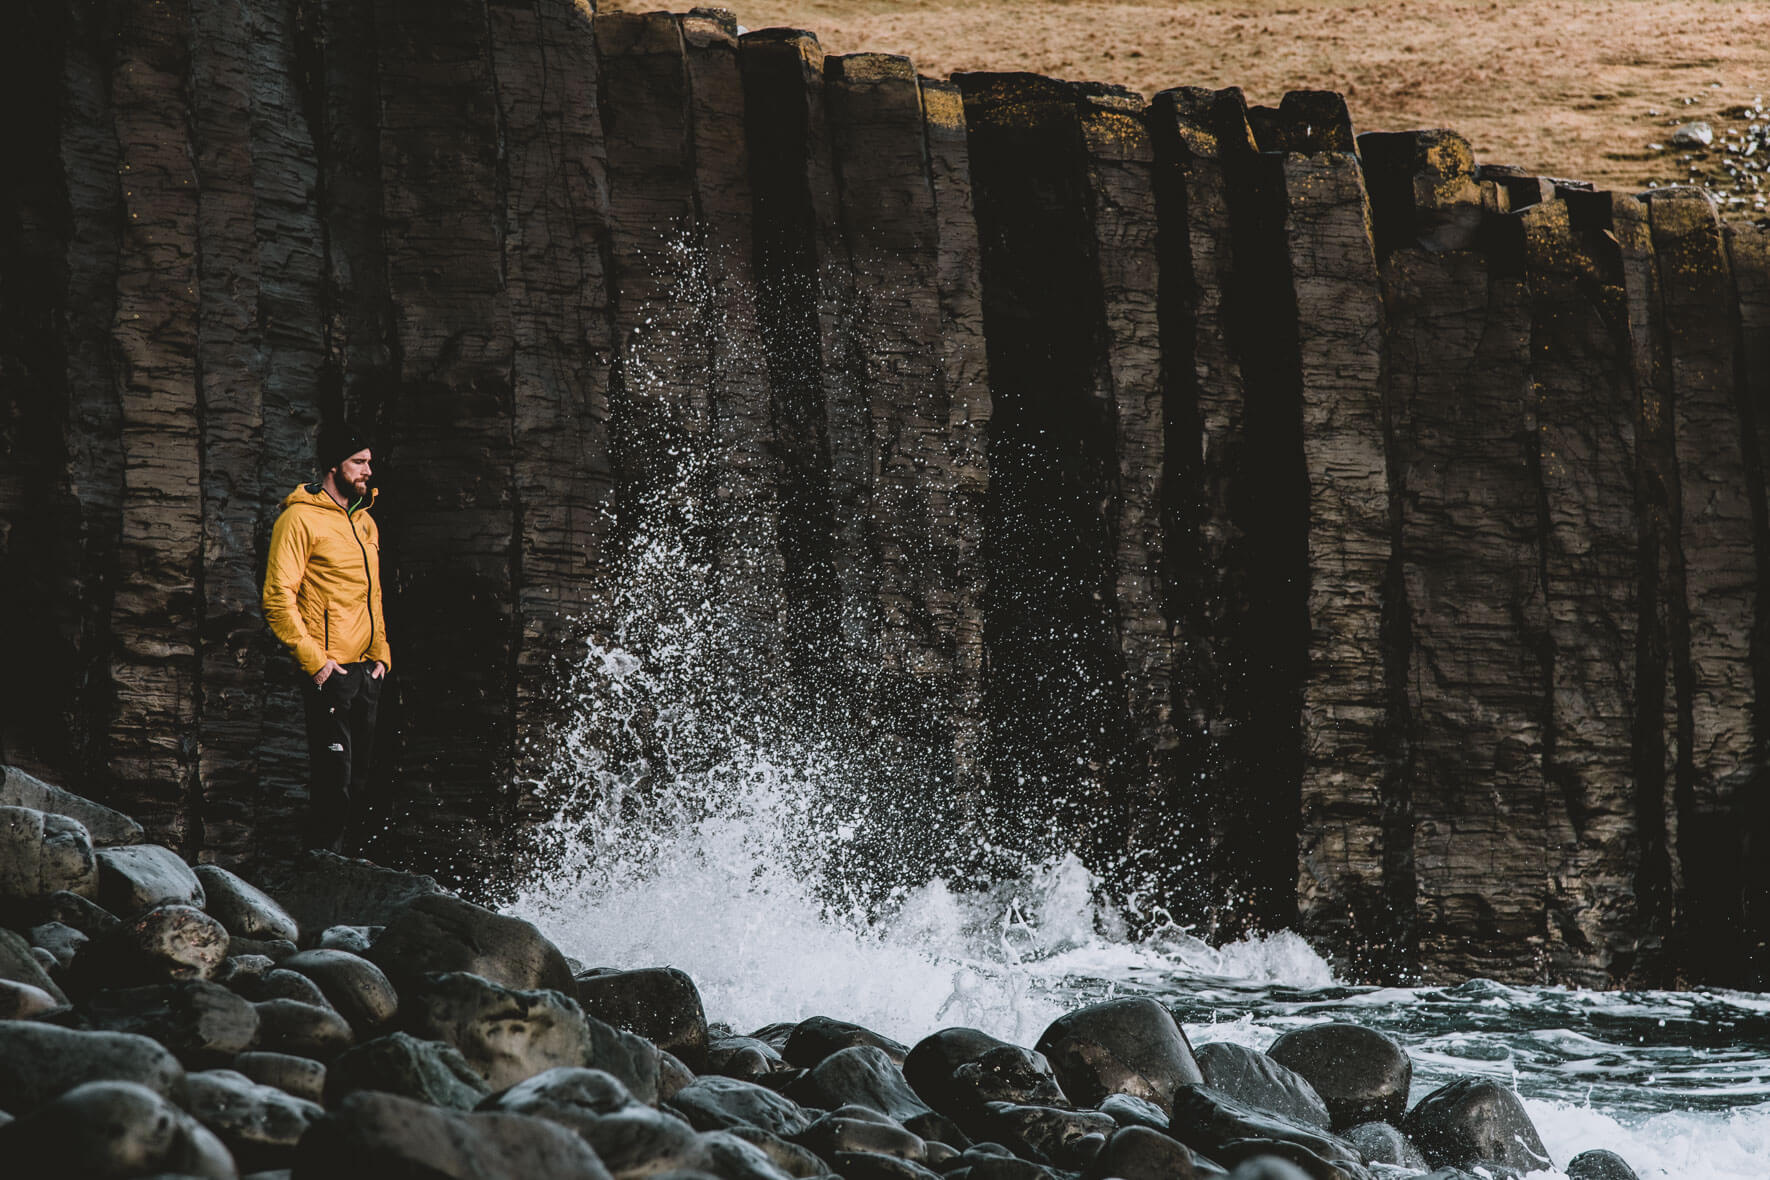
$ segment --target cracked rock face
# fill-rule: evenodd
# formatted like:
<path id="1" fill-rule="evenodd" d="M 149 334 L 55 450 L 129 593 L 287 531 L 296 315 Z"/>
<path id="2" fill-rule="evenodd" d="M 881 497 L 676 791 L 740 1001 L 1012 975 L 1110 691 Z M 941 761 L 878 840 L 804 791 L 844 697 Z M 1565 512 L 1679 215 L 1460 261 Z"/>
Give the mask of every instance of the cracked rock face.
<path id="1" fill-rule="evenodd" d="M 613 571 L 650 505 L 701 512 L 690 546 L 754 648 L 758 690 L 822 688 L 831 669 L 870 669 L 841 692 L 924 795 L 1066 831 L 1086 854 L 1129 856 L 1151 891 L 1222 936 L 1295 924 L 1370 979 L 1479 975 L 1600 986 L 1765 980 L 1763 769 L 1769 430 L 1753 407 L 1770 338 L 1770 232 L 1721 222 L 1698 192 L 1615 195 L 1481 161 L 1454 132 L 1356 134 L 1344 99 L 1318 91 L 1251 108 L 1239 92 L 1180 88 L 1154 96 L 1015 73 L 928 80 L 889 54 L 827 55 L 806 32 L 742 34 L 714 14 L 599 14 L 565 0 L 383 19 L 346 0 L 238 9 L 193 0 L 107 16 L 80 8 L 33 15 L 14 73 L 56 113 L 19 132 L 0 246 L 36 299 L 10 306 L 0 450 L 16 459 L 0 518 L 22 665 L 47 671 L 0 686 L 8 749 L 104 796 L 78 802 L 9 767 L 0 805 L 74 817 L 96 847 L 99 899 L 121 916 L 202 899 L 170 848 L 232 866 L 294 862 L 303 786 L 297 677 L 261 632 L 257 564 L 282 495 L 307 479 L 321 421 L 367 422 L 386 472 L 379 504 L 401 732 L 382 769 L 405 808 L 375 849 L 471 883 L 513 858 L 550 805 L 496 784 L 544 780 L 564 645 L 615 620 Z M 434 881 L 310 857 L 273 890 L 303 929 L 383 925 Z M 0 891 L 92 893 L 76 835 L 23 841 Z M 497 982 L 573 993 L 568 971 L 545 955 Z M 1061 773 L 1078 780 L 1068 809 L 1019 784 Z M 217 912 L 243 938 L 286 938 L 256 917 Z M 426 970 L 490 970 L 459 953 Z M 670 1050 L 700 1066 L 693 1027 Z"/>

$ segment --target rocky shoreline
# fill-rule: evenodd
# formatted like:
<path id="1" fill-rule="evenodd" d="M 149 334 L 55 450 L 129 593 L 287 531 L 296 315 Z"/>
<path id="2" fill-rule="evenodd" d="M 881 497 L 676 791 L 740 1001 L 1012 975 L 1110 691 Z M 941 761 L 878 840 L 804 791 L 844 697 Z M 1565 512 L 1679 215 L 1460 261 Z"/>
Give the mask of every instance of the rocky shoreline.
<path id="1" fill-rule="evenodd" d="M 569 959 L 532 925 L 455 897 L 430 879 L 324 853 L 308 853 L 275 897 L 217 865 L 189 866 L 122 814 L 8 768 L 0 785 L 0 1151 L 9 1176 L 520 1180 L 814 1180 L 1169 1180 L 1230 1175 L 1237 1180 L 1375 1180 L 1521 1176 L 1551 1164 L 1515 1092 L 1487 1078 L 1460 1078 L 1406 1109 L 1412 1065 L 1403 1048 L 1376 1030 L 1334 1022 L 1287 1032 L 1265 1054 L 1227 1042 L 1193 1047 L 1169 1010 L 1145 996 L 1110 1000 L 1061 1016 L 1029 1050 L 967 1027 L 939 1030 L 910 1047 L 829 1015 L 742 1032 L 707 1020 L 695 983 L 678 970 L 587 968 Z M 1594 1149 L 1568 1165 L 1572 1180 L 1628 1180 L 1636 1175 L 1616 1154 Z"/>

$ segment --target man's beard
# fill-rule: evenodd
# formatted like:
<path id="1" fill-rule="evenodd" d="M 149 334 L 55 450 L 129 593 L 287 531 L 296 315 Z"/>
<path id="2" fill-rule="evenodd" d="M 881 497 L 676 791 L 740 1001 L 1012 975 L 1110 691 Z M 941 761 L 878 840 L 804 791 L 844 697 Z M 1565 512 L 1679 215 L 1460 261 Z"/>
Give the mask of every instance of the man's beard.
<path id="1" fill-rule="evenodd" d="M 341 469 L 335 469 L 333 474 L 335 484 L 341 492 L 358 497 L 366 495 L 369 481 L 369 477 L 364 477 L 360 482 L 360 486 L 347 479 Z"/>

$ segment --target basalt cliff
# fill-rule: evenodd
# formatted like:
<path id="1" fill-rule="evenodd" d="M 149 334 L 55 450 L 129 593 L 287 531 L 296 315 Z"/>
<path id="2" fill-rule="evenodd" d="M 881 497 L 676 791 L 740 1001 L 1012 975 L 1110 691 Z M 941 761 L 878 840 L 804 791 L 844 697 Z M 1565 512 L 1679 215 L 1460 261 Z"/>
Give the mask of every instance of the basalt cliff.
<path id="1" fill-rule="evenodd" d="M 1273 109 L 1184 85 L 1154 96 L 1015 73 L 925 79 L 898 56 L 826 56 L 807 32 L 739 29 L 728 13 L 596 15 L 584 0 L 15 0 L 0 21 L 0 619 L 4 619 L 3 756 L 139 816 L 154 839 L 219 864 L 274 863 L 293 853 L 305 766 L 294 668 L 265 631 L 257 604 L 270 523 L 284 494 L 308 478 L 319 424 L 349 416 L 375 432 L 395 673 L 381 751 L 405 859 L 457 881 L 486 880 L 543 810 L 523 766 L 557 714 L 557 653 L 614 621 L 608 571 L 646 506 L 684 490 L 701 504 L 695 544 L 789 682 L 835 664 L 881 669 L 877 725 L 900 726 L 939 788 L 1004 811 L 1065 782 L 1082 846 L 1154 868 L 1171 909 L 1219 934 L 1292 924 L 1335 952 L 1348 975 L 1766 984 L 1770 899 L 1764 587 L 1770 575 L 1770 231 L 1722 222 L 1696 189 L 1621 195 L 1479 162 L 1451 131 L 1357 134 L 1338 95 L 1298 91 Z"/>

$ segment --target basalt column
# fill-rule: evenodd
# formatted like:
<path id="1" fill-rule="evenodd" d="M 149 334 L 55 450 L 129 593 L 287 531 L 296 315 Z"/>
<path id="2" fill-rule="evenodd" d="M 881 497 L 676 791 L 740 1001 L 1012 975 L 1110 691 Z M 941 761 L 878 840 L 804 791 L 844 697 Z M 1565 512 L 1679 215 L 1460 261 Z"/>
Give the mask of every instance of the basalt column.
<path id="1" fill-rule="evenodd" d="M 1646 590 L 1655 584 L 1656 557 L 1640 541 L 1655 532 L 1637 504 L 1637 485 L 1656 470 L 1652 447 L 1663 426 L 1642 413 L 1654 403 L 1659 374 L 1647 315 L 1653 305 L 1644 209 L 1630 198 L 1561 189 L 1555 198 L 1524 209 L 1525 264 L 1532 300 L 1532 375 L 1538 422 L 1543 576 L 1548 609 L 1543 756 L 1546 791 L 1546 919 L 1540 938 L 1543 968 L 1556 977 L 1587 983 L 1626 973 L 1658 935 L 1641 924 L 1656 906 L 1655 851 L 1664 845 L 1664 682 L 1654 669 L 1656 614 Z M 1490 893 L 1486 904 L 1497 909 L 1502 899 Z"/>
<path id="2" fill-rule="evenodd" d="M 1392 556 L 1386 421 L 1379 380 L 1384 323 L 1366 192 L 1349 118 L 1339 95 L 1293 91 L 1279 108 L 1249 112 L 1263 159 L 1284 202 L 1282 234 L 1285 293 L 1296 314 L 1296 385 L 1307 496 L 1307 663 L 1302 685 L 1301 822 L 1298 913 L 1302 929 L 1328 937 L 1379 971 L 1392 955 L 1386 882 L 1401 865 L 1391 865 L 1383 816 L 1393 781 L 1384 603 Z M 1250 400 L 1265 395 L 1251 387 Z"/>
<path id="3" fill-rule="evenodd" d="M 508 293 L 513 349 L 510 440 L 515 511 L 512 569 L 517 630 L 513 694 L 517 812 L 524 821 L 545 818 L 546 803 L 531 788 L 548 770 L 549 738 L 565 701 L 561 665 L 572 657 L 567 641 L 608 622 L 607 594 L 597 578 L 606 541 L 610 486 L 608 376 L 612 343 L 604 253 L 607 190 L 590 7 L 572 0 L 502 3 L 488 5 L 502 157 L 499 181 L 503 204 L 503 274 Z"/>
<path id="4" fill-rule="evenodd" d="M 520 625 L 514 607 L 513 565 L 518 534 L 512 444 L 513 327 L 506 264 L 508 225 L 504 196 L 508 177 L 484 5 L 470 0 L 434 4 L 387 0 L 375 7 L 381 113 L 379 148 L 384 235 L 399 379 L 376 407 L 389 441 L 380 518 L 389 591 L 387 607 L 400 699 L 399 788 L 407 810 L 400 835 L 425 862 L 449 876 L 473 877 L 496 846 L 469 819 L 503 811 L 499 788 L 511 775 L 513 673 Z"/>
<path id="5" fill-rule="evenodd" d="M 1255 145 L 1240 91 L 1187 88 L 1161 93 L 1147 112 L 1156 155 L 1160 313 L 1165 390 L 1168 532 L 1164 573 L 1171 616 L 1178 621 L 1173 709 L 1183 743 L 1171 776 L 1177 789 L 1167 844 L 1183 872 L 1182 910 L 1221 937 L 1289 922 L 1295 908 L 1294 818 L 1275 827 L 1273 816 L 1294 816 L 1298 712 L 1294 690 L 1273 691 L 1279 664 L 1293 671 L 1301 650 L 1301 546 L 1301 449 L 1293 429 L 1250 431 L 1250 426 L 1284 419 L 1249 405 L 1249 371 L 1268 400 L 1294 406 L 1294 389 L 1283 374 L 1294 371 L 1295 320 L 1275 312 L 1290 306 L 1269 287 L 1276 276 L 1276 203 L 1255 162 Z"/>
<path id="6" fill-rule="evenodd" d="M 123 227 L 118 250 L 111 342 L 115 352 L 123 474 L 117 580 L 109 624 L 114 640 L 108 672 L 115 701 L 109 715 L 107 751 L 115 801 L 130 810 L 156 838 L 178 846 L 194 834 L 186 804 L 196 787 L 194 736 L 201 665 L 203 495 L 198 352 L 199 311 L 198 192 L 186 105 L 191 14 L 186 0 L 162 4 L 127 4 L 118 11 L 110 97 L 120 157 Z"/>
<path id="7" fill-rule="evenodd" d="M 1505 186 L 1478 178 L 1469 144 L 1451 132 L 1361 135 L 1359 142 L 1371 193 L 1387 320 L 1383 379 L 1397 459 L 1390 475 L 1402 580 L 1389 603 L 1407 662 L 1396 711 L 1406 720 L 1408 740 L 1392 817 L 1385 852 L 1394 968 L 1420 967 L 1429 977 L 1514 976 L 1532 971 L 1546 884 L 1541 835 L 1544 819 L 1542 652 L 1547 626 L 1539 554 L 1536 414 L 1530 379 L 1530 306 L 1523 272 L 1522 227 Z"/>
<path id="8" fill-rule="evenodd" d="M 862 510 L 858 585 L 870 600 L 874 647 L 861 657 L 878 670 L 860 690 L 885 743 L 898 798 L 932 797 L 947 813 L 962 746 L 975 751 L 981 630 L 975 534 L 960 514 L 980 507 L 981 453 L 989 406 L 982 374 L 957 374 L 957 388 L 949 384 L 942 296 L 968 303 L 971 320 L 957 329 L 975 333 L 978 281 L 973 238 L 958 245 L 971 259 L 942 271 L 944 234 L 959 232 L 954 220 L 939 218 L 921 85 L 907 58 L 856 54 L 825 60 L 825 94 L 837 189 L 841 258 L 847 272 L 845 387 L 854 393 L 852 412 L 831 416 L 832 454 L 858 452 L 864 470 L 852 493 Z M 932 867 L 947 859 L 943 849 L 929 847 Z M 857 437 L 839 442 L 837 432 L 845 424 Z M 934 820 L 929 831 L 950 831 L 951 823 Z M 955 801 L 966 811 L 976 800 Z"/>
<path id="9" fill-rule="evenodd" d="M 1647 206 L 1662 302 L 1678 510 L 1676 556 L 1683 596 L 1670 604 L 1683 642 L 1674 653 L 1680 738 L 1675 776 L 1676 838 L 1682 871 L 1678 962 L 1697 977 L 1739 979 L 1753 940 L 1741 936 L 1753 796 L 1765 790 L 1753 717 L 1756 693 L 1752 646 L 1758 603 L 1759 536 L 1753 500 L 1761 484 L 1750 421 L 1742 416 L 1738 394 L 1740 337 L 1731 312 L 1735 296 L 1721 231 L 1711 199 L 1696 189 L 1674 189 L 1648 194 Z"/>
<path id="10" fill-rule="evenodd" d="M 938 230 L 937 281 L 940 302 L 939 383 L 944 398 L 951 548 L 951 605 L 953 669 L 953 760 L 957 795 L 975 809 L 987 787 L 982 689 L 984 571 L 982 541 L 989 473 L 986 450 L 991 407 L 982 314 L 980 259 L 962 94 L 952 82 L 921 78 L 920 87 L 931 187 Z"/>
<path id="11" fill-rule="evenodd" d="M 1770 736 L 1770 605 L 1770 503 L 1766 497 L 1766 466 L 1770 461 L 1770 233 L 1759 227 L 1729 225 L 1723 230 L 1735 296 L 1735 317 L 1741 349 L 1734 393 L 1747 446 L 1745 463 L 1756 535 L 1754 585 L 1757 601 L 1751 644 L 1754 671 L 1752 722 L 1755 758 L 1762 766 Z M 1738 838 L 1743 842 L 1745 870 L 1741 906 L 1745 929 L 1741 985 L 1762 988 L 1770 977 L 1770 792 L 1760 788 L 1743 791 Z"/>
<path id="12" fill-rule="evenodd" d="M 983 258 L 983 302 L 994 413 L 990 437 L 991 493 L 987 515 L 986 704 L 992 735 L 993 796 L 1004 812 L 998 823 L 1037 849 L 1043 840 L 1081 849 L 1103 868 L 1122 871 L 1133 834 L 1150 839 L 1151 795 L 1161 792 L 1159 752 L 1171 750 L 1161 571 L 1163 438 L 1155 278 L 1149 263 L 1156 230 L 1151 146 L 1132 95 L 1025 75 L 962 75 Z M 1120 464 L 1120 445 L 1142 457 L 1130 479 Z"/>
<path id="13" fill-rule="evenodd" d="M 853 586 L 853 568 L 838 569 L 838 551 L 853 552 L 852 546 L 838 546 L 830 403 L 847 403 L 840 366 L 825 363 L 836 353 L 841 294 L 831 268 L 836 200 L 824 117 L 823 54 L 814 36 L 795 30 L 762 30 L 741 39 L 740 52 L 753 205 L 758 317 L 767 363 L 772 434 L 780 463 L 779 520 L 787 664 L 797 682 L 811 688 L 809 704 L 821 708 L 836 702 L 844 686 L 836 683 L 839 635 L 857 628 L 859 605 L 851 599 L 845 610 L 839 585 Z M 843 480 L 852 482 L 857 457 L 845 456 Z M 858 521 L 846 519 L 843 536 L 851 538 Z"/>

